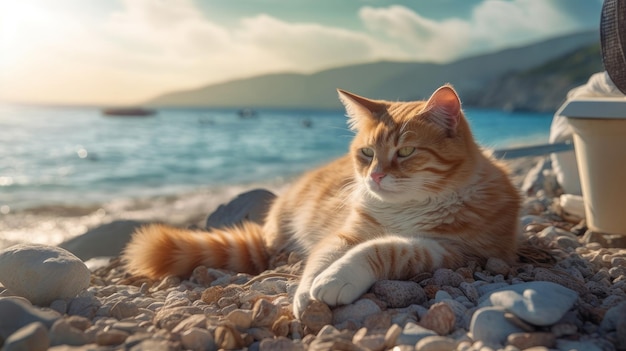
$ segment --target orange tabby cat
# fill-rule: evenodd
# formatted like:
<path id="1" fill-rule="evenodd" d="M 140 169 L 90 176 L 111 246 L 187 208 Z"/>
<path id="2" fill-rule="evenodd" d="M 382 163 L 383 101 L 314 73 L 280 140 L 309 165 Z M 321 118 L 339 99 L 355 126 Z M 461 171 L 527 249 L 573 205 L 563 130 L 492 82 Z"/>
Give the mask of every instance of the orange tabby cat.
<path id="1" fill-rule="evenodd" d="M 294 315 L 299 316 L 312 298 L 332 305 L 352 303 L 378 279 L 407 279 L 419 273 L 441 267 L 457 268 L 471 259 L 483 261 L 490 256 L 512 261 L 516 251 L 517 220 L 521 199 L 503 169 L 481 151 L 475 142 L 461 108 L 460 101 L 452 86 L 446 85 L 434 92 L 428 101 L 394 102 L 368 99 L 340 90 L 339 97 L 346 108 L 350 125 L 356 134 L 347 155 L 302 177 L 272 204 L 264 226 L 249 222 L 234 228 L 207 232 L 183 230 L 161 225 L 147 226 L 136 232 L 123 255 L 130 272 L 155 278 L 171 274 L 186 276 L 199 265 L 257 274 L 268 268 L 269 258 L 282 251 L 296 252 L 307 261 L 294 301 Z"/>

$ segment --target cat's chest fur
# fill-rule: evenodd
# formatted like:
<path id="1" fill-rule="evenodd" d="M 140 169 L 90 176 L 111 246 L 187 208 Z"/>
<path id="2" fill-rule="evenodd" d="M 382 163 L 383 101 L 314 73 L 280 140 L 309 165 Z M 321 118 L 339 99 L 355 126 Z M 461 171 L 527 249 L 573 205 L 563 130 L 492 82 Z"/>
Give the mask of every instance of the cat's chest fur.
<path id="1" fill-rule="evenodd" d="M 415 201 L 399 204 L 388 204 L 370 203 L 363 209 L 378 222 L 382 230 L 387 233 L 403 236 L 430 235 L 437 234 L 432 230 L 442 225 L 451 224 L 458 220 L 465 203 L 469 198 L 468 194 L 450 193 L 445 196 L 419 201 Z"/>

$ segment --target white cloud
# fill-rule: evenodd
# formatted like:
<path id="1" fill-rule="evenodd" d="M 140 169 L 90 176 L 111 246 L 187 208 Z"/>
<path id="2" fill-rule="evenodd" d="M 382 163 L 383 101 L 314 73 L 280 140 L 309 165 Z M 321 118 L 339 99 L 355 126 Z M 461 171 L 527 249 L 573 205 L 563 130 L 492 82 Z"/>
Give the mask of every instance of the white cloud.
<path id="1" fill-rule="evenodd" d="M 365 25 L 374 35 L 382 35 L 392 39 L 398 50 L 404 53 L 406 59 L 443 61 L 449 59 L 453 53 L 466 51 L 468 43 L 469 24 L 458 19 L 450 19 L 438 22 L 424 17 L 410 9 L 397 5 L 384 8 L 363 7 L 358 14 Z"/>
<path id="2" fill-rule="evenodd" d="M 475 8 L 472 15 L 471 25 L 473 34 L 476 40 L 483 40 L 494 46 L 510 45 L 511 41 L 516 42 L 526 42 L 548 36 L 554 36 L 576 30 L 577 23 L 563 11 L 556 7 L 554 2 L 542 0 L 515 0 L 513 1 L 484 1 Z"/>
<path id="3" fill-rule="evenodd" d="M 463 56 L 515 45 L 519 45 L 550 36 L 554 36 L 576 30 L 577 23 L 556 7 L 554 2 L 543 0 L 515 0 L 511 1 L 487 0 L 477 5 L 472 12 L 469 19 L 450 18 L 438 21 L 426 18 L 406 7 L 397 5 L 384 8 L 363 7 L 358 14 L 366 27 L 374 35 L 386 37 L 396 41 L 399 50 L 403 50 L 410 58 L 420 60 L 449 61 Z"/>
<path id="4" fill-rule="evenodd" d="M 339 63 L 352 62 L 361 58 L 367 59 L 371 57 L 373 49 L 375 43 L 367 36 L 357 32 L 310 23 L 288 23 L 264 14 L 242 20 L 241 27 L 236 32 L 236 37 L 242 43 L 263 52 L 277 60 L 282 61 L 287 65 L 307 71 L 317 68 Z"/>
<path id="5" fill-rule="evenodd" d="M 117 41 L 145 50 L 167 55 L 184 57 L 200 52 L 209 45 L 217 49 L 229 45 L 230 37 L 228 30 L 209 22 L 190 0 L 122 0 L 125 7 L 122 12 L 113 13 L 108 22 L 104 24 L 105 31 L 115 36 Z"/>
<path id="6" fill-rule="evenodd" d="M 207 83 L 274 71 L 289 71 L 310 72 L 328 67 L 375 59 L 376 49 L 380 46 L 370 37 L 362 33 L 310 23 L 291 23 L 263 14 L 243 19 L 229 28 L 218 25 L 205 16 L 188 0 L 176 0 L 178 10 L 168 22 L 170 7 L 162 0 L 125 0 L 126 7 L 123 12 L 114 13 L 103 27 L 108 36 L 122 45 L 109 51 L 107 60 L 120 62 L 120 67 L 130 67 L 157 70 L 159 75 L 170 76 L 170 86 L 159 85 L 159 92 L 202 85 Z"/>
<path id="7" fill-rule="evenodd" d="M 40 101 L 62 100 L 68 102 L 86 101 L 100 103 L 120 102 L 133 103 L 166 91 L 188 88 L 214 82 L 273 71 L 291 71 L 310 72 L 333 66 L 375 59 L 376 50 L 386 44 L 379 44 L 367 35 L 354 31 L 324 26 L 313 23 L 291 23 L 263 14 L 241 20 L 230 27 L 221 26 L 211 21 L 189 0 L 123 0 L 124 9 L 111 13 L 104 22 L 93 24 L 62 13 L 45 15 L 45 27 L 40 20 L 18 24 L 20 32 L 32 32 L 31 50 L 21 55 L 29 58 L 0 76 L 13 84 L 5 89 L 0 85 L 0 98 L 17 99 L 23 95 L 38 95 Z M 27 76 L 46 78 L 39 81 L 22 78 Z M 42 33 L 50 33 L 43 38 Z"/>
<path id="8" fill-rule="evenodd" d="M 485 1 L 476 7 L 467 21 L 455 18 L 432 20 L 405 7 L 396 5 L 382 8 L 365 6 L 357 13 L 367 31 L 352 30 L 313 23 L 288 22 L 266 14 L 243 18 L 229 26 L 219 24 L 202 12 L 192 0 L 121 0 L 122 8 L 96 20 L 67 10 L 50 7 L 44 0 L 0 1 L 0 13 L 6 14 L 9 5 L 13 16 L 4 16 L 0 25 L 0 98 L 22 100 L 32 97 L 43 101 L 82 102 L 113 102 L 130 103 L 149 98 L 162 92 L 199 86 L 203 84 L 268 72 L 285 71 L 310 72 L 328 67 L 380 59 L 448 61 L 467 54 L 510 45 L 572 30 L 576 24 L 563 13 L 552 7 L 553 2 L 542 0 Z"/>

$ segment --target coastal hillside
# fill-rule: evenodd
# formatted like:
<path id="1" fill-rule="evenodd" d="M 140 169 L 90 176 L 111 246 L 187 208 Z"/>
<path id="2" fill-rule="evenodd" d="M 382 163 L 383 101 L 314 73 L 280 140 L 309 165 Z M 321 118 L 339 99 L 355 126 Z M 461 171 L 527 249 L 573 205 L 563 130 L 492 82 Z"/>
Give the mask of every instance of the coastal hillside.
<path id="1" fill-rule="evenodd" d="M 506 106 L 506 101 L 484 100 L 479 98 L 480 92 L 506 77 L 519 72 L 531 72 L 576 50 L 600 42 L 597 31 L 592 31 L 560 37 L 521 47 L 512 48 L 488 54 L 466 58 L 444 64 L 421 62 L 379 62 L 354 65 L 325 70 L 312 74 L 285 73 L 279 74 L 270 74 L 205 86 L 197 89 L 167 93 L 147 101 L 146 105 L 154 107 L 211 107 L 290 108 L 339 109 L 340 105 L 337 99 L 335 89 L 341 88 L 366 96 L 394 100 L 405 100 L 425 98 L 440 85 L 447 82 L 452 83 L 463 97 L 467 96 L 478 105 L 485 107 Z M 538 71 L 537 76 L 552 73 Z"/>
<path id="2" fill-rule="evenodd" d="M 537 67 L 522 71 L 505 74 L 489 83 L 478 93 L 465 97 L 465 104 L 478 107 L 495 108 L 507 110 L 552 112 L 563 102 L 568 91 L 575 87 L 586 83 L 591 75 L 604 70 L 601 53 L 600 43 L 595 43 L 573 51 Z"/>

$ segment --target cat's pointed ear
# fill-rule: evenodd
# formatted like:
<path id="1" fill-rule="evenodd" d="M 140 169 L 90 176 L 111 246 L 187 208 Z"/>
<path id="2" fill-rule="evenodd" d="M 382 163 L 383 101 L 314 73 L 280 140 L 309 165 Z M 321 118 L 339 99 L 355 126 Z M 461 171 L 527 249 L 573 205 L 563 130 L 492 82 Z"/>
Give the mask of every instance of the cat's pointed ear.
<path id="1" fill-rule="evenodd" d="M 340 100 L 345 107 L 349 120 L 349 125 L 352 130 L 358 130 L 362 126 L 365 121 L 371 121 L 376 119 L 376 115 L 381 109 L 381 104 L 377 101 L 368 99 L 346 91 L 337 88 Z"/>
<path id="2" fill-rule="evenodd" d="M 426 104 L 425 111 L 428 111 L 431 116 L 431 121 L 446 129 L 451 135 L 454 135 L 461 117 L 461 102 L 458 95 L 451 85 L 446 84 L 435 91 L 431 96 Z"/>

